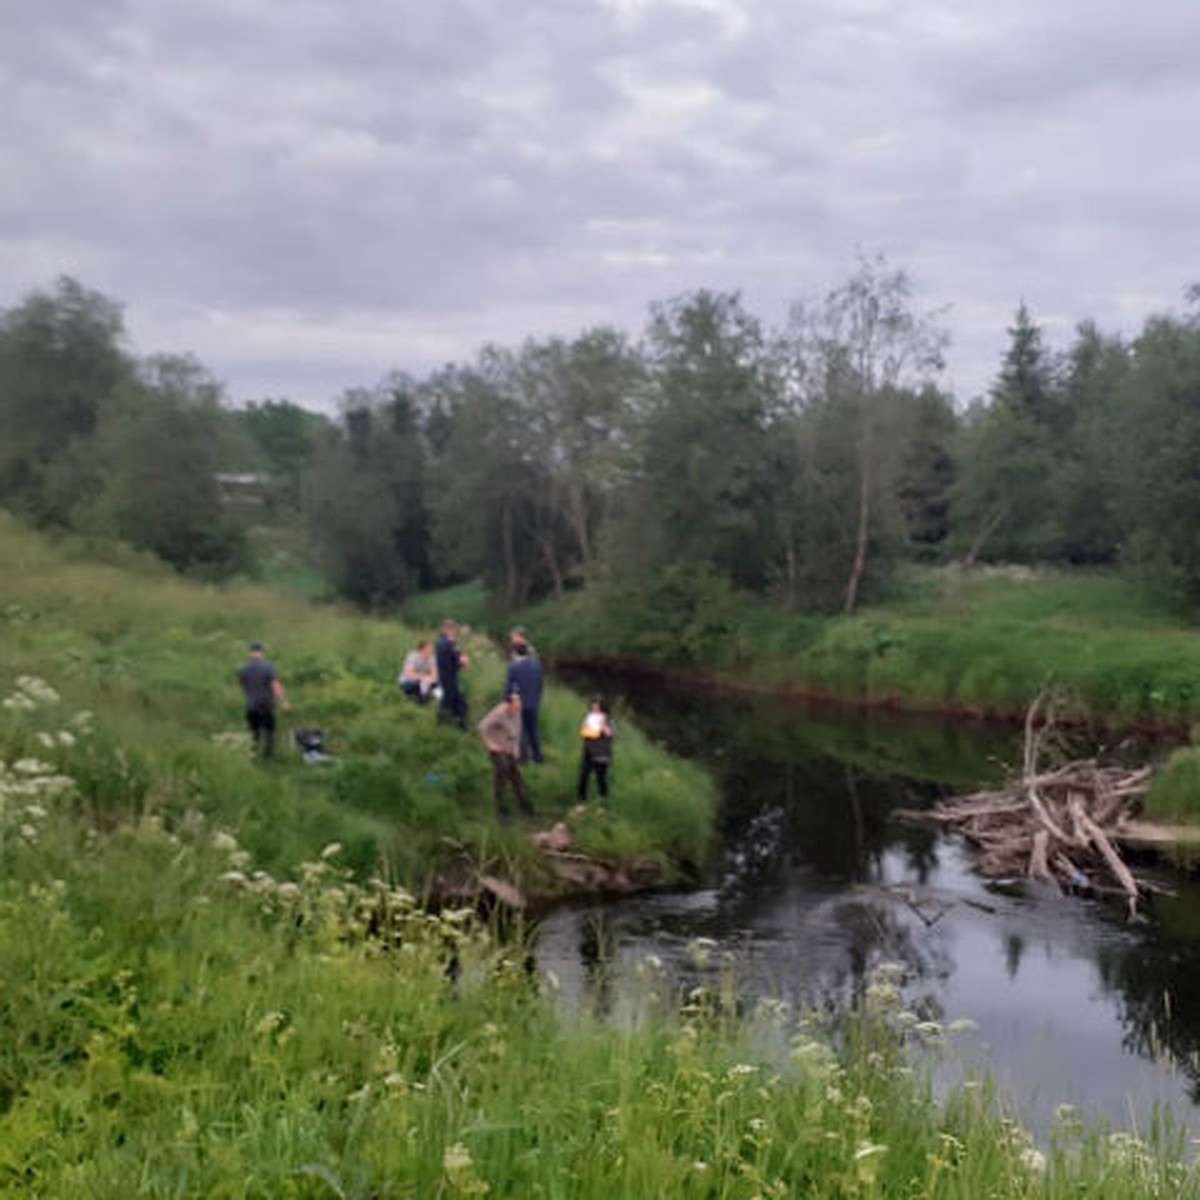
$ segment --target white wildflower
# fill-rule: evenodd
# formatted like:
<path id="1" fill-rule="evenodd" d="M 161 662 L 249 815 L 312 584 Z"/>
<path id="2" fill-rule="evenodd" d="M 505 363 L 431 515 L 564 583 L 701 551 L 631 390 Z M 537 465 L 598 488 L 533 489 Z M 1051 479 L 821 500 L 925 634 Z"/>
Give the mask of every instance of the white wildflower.
<path id="1" fill-rule="evenodd" d="M 1044 1153 L 1033 1147 L 1026 1147 L 1018 1154 L 1018 1160 L 1022 1166 L 1032 1173 L 1039 1174 L 1044 1173 L 1047 1163 Z"/>
<path id="2" fill-rule="evenodd" d="M 262 1016 L 256 1026 L 256 1033 L 262 1036 L 269 1036 L 277 1031 L 286 1021 L 286 1015 L 278 1010 L 272 1010 Z"/>

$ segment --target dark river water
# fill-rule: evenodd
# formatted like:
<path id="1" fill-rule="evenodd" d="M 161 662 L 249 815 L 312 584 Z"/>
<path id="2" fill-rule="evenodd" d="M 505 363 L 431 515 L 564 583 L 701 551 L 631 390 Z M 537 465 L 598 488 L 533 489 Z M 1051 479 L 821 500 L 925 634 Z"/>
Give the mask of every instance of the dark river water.
<path id="1" fill-rule="evenodd" d="M 716 967 L 696 962 L 696 939 L 711 939 L 710 961 L 731 964 L 743 1000 L 774 998 L 807 1009 L 854 996 L 874 968 L 885 961 L 904 965 L 909 1008 L 944 1024 L 967 1017 L 977 1028 L 953 1039 L 953 1050 L 940 1070 L 943 1083 L 988 1073 L 1010 1114 L 1043 1133 L 1061 1103 L 1116 1128 L 1146 1132 L 1158 1112 L 1194 1133 L 1200 1122 L 1200 884 L 1186 874 L 1143 862 L 1135 869 L 1170 889 L 1132 923 L 1118 904 L 1069 898 L 1018 881 L 985 881 L 973 871 L 969 852 L 956 838 L 898 820 L 895 812 L 998 781 L 1020 756 L 1019 735 L 1004 729 L 838 712 L 761 699 L 752 701 L 665 688 L 659 681 L 572 673 L 565 680 L 582 689 L 603 691 L 663 746 L 709 765 L 722 796 L 718 850 L 703 882 L 688 891 L 566 907 L 547 916 L 540 929 L 538 958 L 572 1002 L 597 1004 L 619 1014 L 655 961 L 681 990 L 711 980 Z M 1162 750 L 1127 743 L 1102 749 L 1140 761 Z M 619 806 L 619 751 L 613 799 Z"/>

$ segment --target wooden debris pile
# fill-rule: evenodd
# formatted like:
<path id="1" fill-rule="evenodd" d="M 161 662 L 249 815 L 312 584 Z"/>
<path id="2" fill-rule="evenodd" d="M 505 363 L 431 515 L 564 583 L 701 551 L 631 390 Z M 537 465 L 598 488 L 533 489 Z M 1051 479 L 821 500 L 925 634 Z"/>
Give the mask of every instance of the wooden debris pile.
<path id="1" fill-rule="evenodd" d="M 1150 767 L 1135 769 L 1099 765 L 1093 760 L 1073 762 L 1053 770 L 1038 771 L 1040 745 L 1053 724 L 1049 719 L 1037 726 L 1041 697 L 1030 708 L 1026 717 L 1022 775 L 1003 788 L 963 795 L 926 811 L 905 811 L 904 818 L 957 831 L 977 848 L 979 871 L 990 877 L 1024 876 L 1057 883 L 1067 890 L 1117 894 L 1125 896 L 1132 914 L 1142 893 L 1154 889 L 1131 873 L 1119 850 L 1124 827 L 1139 808 L 1151 776 Z"/>

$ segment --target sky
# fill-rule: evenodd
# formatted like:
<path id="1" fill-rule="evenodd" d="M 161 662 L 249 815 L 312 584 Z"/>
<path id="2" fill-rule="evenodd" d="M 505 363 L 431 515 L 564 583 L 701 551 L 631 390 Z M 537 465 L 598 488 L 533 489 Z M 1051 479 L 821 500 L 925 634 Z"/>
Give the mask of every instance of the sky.
<path id="1" fill-rule="evenodd" d="M 1024 300 L 1052 346 L 1065 347 L 1083 318 L 1112 333 L 1134 334 L 1150 313 L 1182 310 L 1184 288 L 1200 278 L 1200 3 L 1190 0 L 679 0 L 0 0 L 0 309 L 67 274 L 123 303 L 133 350 L 196 354 L 238 402 L 276 396 L 327 409 L 345 389 L 472 358 L 481 347 L 614 325 L 637 337 L 653 304 L 702 288 L 737 292 L 769 329 L 783 325 L 792 302 L 818 299 L 853 273 L 858 255 L 880 253 L 910 276 L 917 311 L 937 312 L 951 338 L 944 381 L 962 403 L 985 391 L 997 370 L 1017 304 Z"/>

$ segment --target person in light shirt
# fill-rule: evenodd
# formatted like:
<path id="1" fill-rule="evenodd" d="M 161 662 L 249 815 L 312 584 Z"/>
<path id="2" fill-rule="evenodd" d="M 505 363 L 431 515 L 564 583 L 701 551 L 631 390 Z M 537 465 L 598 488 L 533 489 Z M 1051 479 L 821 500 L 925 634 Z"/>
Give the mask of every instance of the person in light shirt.
<path id="1" fill-rule="evenodd" d="M 578 788 L 579 803 L 586 803 L 590 778 L 595 775 L 600 799 L 603 804 L 609 798 L 608 774 L 613 758 L 613 743 L 616 733 L 615 724 L 602 697 L 594 697 L 590 702 L 580 728 L 582 751 Z"/>

